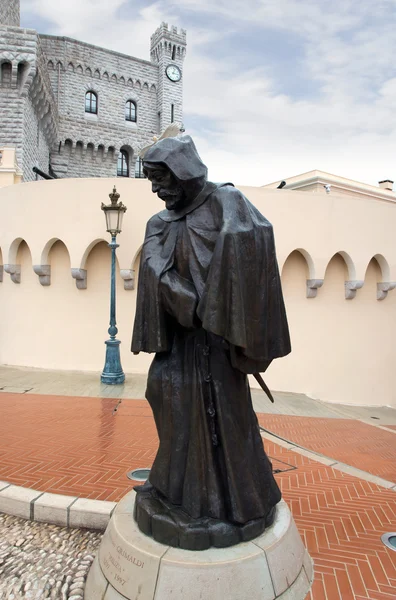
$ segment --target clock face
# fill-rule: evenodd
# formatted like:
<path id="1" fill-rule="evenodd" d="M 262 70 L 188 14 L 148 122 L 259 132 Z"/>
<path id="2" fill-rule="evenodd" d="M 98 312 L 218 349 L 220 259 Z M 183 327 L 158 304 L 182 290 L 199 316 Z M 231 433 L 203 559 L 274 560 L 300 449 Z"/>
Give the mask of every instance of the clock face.
<path id="1" fill-rule="evenodd" d="M 178 82 L 181 78 L 181 71 L 178 66 L 174 65 L 168 65 L 166 68 L 166 74 L 169 79 L 173 82 Z"/>

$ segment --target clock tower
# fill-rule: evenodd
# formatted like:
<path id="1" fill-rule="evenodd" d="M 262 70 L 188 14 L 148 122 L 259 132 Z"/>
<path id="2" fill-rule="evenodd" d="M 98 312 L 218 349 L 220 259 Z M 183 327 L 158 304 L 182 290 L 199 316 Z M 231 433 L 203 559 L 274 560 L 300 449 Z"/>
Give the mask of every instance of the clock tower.
<path id="1" fill-rule="evenodd" d="M 173 122 L 182 122 L 183 118 L 183 109 L 182 105 L 183 95 L 183 64 L 186 52 L 186 31 L 172 26 L 169 30 L 168 24 L 163 22 L 151 37 L 151 61 L 158 65 L 159 72 L 158 77 L 157 111 L 158 111 L 157 133 L 161 134 L 168 125 Z"/>

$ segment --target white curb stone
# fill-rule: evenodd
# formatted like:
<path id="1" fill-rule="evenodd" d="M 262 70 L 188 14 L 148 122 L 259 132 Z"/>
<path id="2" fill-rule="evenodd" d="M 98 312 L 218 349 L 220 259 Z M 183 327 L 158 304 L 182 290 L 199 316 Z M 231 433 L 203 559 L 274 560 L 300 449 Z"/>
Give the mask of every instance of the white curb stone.
<path id="1" fill-rule="evenodd" d="M 27 488 L 11 485 L 0 491 L 0 511 L 11 515 L 21 517 L 27 519 L 31 519 L 31 503 L 40 497 L 43 493 L 38 491 Z"/>
<path id="2" fill-rule="evenodd" d="M 69 509 L 72 504 L 77 501 L 77 497 L 49 493 L 45 493 L 34 503 L 33 512 L 33 520 L 43 522 L 50 523 L 65 527 L 69 526 Z"/>
<path id="3" fill-rule="evenodd" d="M 95 500 L 79 498 L 71 505 L 69 512 L 69 527 L 82 527 L 94 529 L 104 530 L 107 526 L 109 522 L 111 514 L 117 504 L 113 502 Z"/>

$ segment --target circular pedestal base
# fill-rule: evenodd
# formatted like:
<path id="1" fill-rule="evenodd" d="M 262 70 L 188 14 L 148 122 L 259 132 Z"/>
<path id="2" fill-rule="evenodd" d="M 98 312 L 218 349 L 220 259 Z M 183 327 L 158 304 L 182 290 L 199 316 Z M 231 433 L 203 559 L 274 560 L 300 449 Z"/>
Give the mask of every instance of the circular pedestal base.
<path id="1" fill-rule="evenodd" d="M 243 525 L 239 525 L 206 517 L 197 519 L 191 517 L 179 507 L 173 505 L 158 493 L 147 481 L 144 485 L 134 487 L 137 493 L 135 501 L 134 516 L 141 532 L 153 538 L 162 544 L 193 551 L 202 551 L 211 547 L 224 548 L 249 541 L 263 534 L 264 530 L 273 524 L 276 512 L 276 507 L 272 508 L 268 516 L 249 521 Z"/>
<path id="2" fill-rule="evenodd" d="M 257 600 L 303 600 L 311 587 L 313 575 L 312 562 L 304 547 L 287 505 L 282 501 L 278 504 L 274 524 L 254 540 L 224 549 L 213 548 L 201 551 L 190 551 L 163 545 L 144 535 L 138 528 L 133 516 L 135 493 L 131 492 L 119 503 L 105 533 L 97 556 L 88 576 L 84 600 L 179 600 Z"/>

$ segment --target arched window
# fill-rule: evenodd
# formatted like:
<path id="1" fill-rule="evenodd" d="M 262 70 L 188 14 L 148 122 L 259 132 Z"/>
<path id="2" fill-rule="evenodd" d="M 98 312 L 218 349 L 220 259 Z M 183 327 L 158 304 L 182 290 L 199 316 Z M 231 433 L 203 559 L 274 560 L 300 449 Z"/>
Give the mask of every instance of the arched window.
<path id="1" fill-rule="evenodd" d="M 125 118 L 127 121 L 136 122 L 137 118 L 137 111 L 135 102 L 129 100 L 126 102 L 125 109 Z"/>
<path id="2" fill-rule="evenodd" d="M 129 156 L 127 151 L 122 149 L 119 154 L 118 158 L 117 169 L 117 176 L 122 177 L 129 177 Z"/>
<path id="3" fill-rule="evenodd" d="M 1 65 L 1 85 L 5 87 L 10 87 L 11 85 L 12 71 L 12 67 L 11 62 L 6 61 L 8 62 L 3 62 Z"/>
<path id="4" fill-rule="evenodd" d="M 17 84 L 20 89 L 24 85 L 25 76 L 27 72 L 28 65 L 23 62 L 18 64 L 17 73 Z"/>
<path id="5" fill-rule="evenodd" d="M 135 178 L 146 178 L 146 177 L 143 172 L 143 162 L 141 158 L 139 156 L 136 160 L 135 167 Z"/>
<path id="6" fill-rule="evenodd" d="M 95 92 L 89 91 L 88 91 L 85 96 L 85 112 L 93 114 L 97 114 L 97 107 L 98 103 L 97 99 L 97 95 Z"/>

